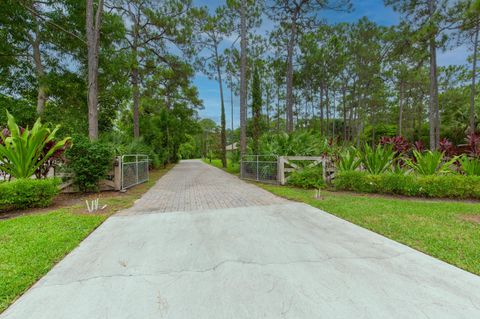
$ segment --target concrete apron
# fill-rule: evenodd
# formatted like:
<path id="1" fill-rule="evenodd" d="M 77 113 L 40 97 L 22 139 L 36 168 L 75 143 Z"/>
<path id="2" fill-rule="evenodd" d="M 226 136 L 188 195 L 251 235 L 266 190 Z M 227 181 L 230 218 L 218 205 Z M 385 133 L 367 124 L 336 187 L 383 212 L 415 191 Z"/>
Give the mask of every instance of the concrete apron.
<path id="1" fill-rule="evenodd" d="M 464 271 L 381 236 L 304 204 L 292 203 L 275 205 L 186 212 L 160 213 L 111 217 L 2 315 L 2 319 L 33 319 L 158 318 L 186 319 L 243 318 L 383 318 L 480 318 L 480 277 Z"/>

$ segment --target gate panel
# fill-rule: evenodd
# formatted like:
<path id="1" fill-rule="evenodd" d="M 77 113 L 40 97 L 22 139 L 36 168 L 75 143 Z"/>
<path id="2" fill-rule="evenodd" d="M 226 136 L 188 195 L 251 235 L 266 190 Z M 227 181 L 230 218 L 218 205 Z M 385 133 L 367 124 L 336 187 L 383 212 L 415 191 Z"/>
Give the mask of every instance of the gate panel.
<path id="1" fill-rule="evenodd" d="M 277 157 L 272 155 L 245 155 L 241 161 L 241 178 L 251 180 L 270 183 L 277 183 Z"/>
<path id="2" fill-rule="evenodd" d="M 121 158 L 121 189 L 126 189 L 141 183 L 148 181 L 149 177 L 149 159 L 147 155 L 139 154 L 123 155 Z"/>

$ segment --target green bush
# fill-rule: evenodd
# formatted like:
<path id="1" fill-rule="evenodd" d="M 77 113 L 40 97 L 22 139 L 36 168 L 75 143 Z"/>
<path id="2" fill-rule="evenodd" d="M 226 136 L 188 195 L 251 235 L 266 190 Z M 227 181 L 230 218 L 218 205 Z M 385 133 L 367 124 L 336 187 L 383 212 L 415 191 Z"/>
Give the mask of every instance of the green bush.
<path id="1" fill-rule="evenodd" d="M 60 182 L 58 179 L 15 179 L 15 180 L 0 183 L 0 211 L 15 209 L 21 209 L 39 207 L 45 207 L 51 204 L 53 198 L 60 192 L 58 187 Z"/>
<path id="2" fill-rule="evenodd" d="M 313 188 L 325 188 L 325 182 L 323 179 L 323 170 L 321 166 L 317 166 L 312 168 L 306 168 L 302 170 L 293 172 L 288 179 L 288 184 L 299 187 L 308 189 Z"/>
<path id="3" fill-rule="evenodd" d="M 393 162 L 395 153 L 390 146 L 378 146 L 374 149 L 367 144 L 364 145 L 364 150 L 359 152 L 360 161 L 363 166 L 365 170 L 372 174 L 380 174 L 385 172 L 391 169 Z"/>
<path id="4" fill-rule="evenodd" d="M 338 162 L 337 163 L 337 167 L 339 171 L 354 171 L 360 166 L 361 162 L 361 161 L 358 157 L 358 150 L 354 147 L 353 146 L 345 149 L 339 154 Z"/>
<path id="5" fill-rule="evenodd" d="M 348 172 L 339 172 L 335 178 L 334 183 L 336 190 L 344 190 L 369 193 L 394 194 L 409 196 L 413 196 L 437 198 L 467 198 L 480 199 L 480 176 L 444 175 L 416 175 L 388 173 L 377 175 L 368 174 L 367 172 L 350 171 Z"/>
<path id="6" fill-rule="evenodd" d="M 420 175 L 428 175 L 445 174 L 451 171 L 450 167 L 457 159 L 456 157 L 447 162 L 443 162 L 444 154 L 438 151 L 427 151 L 423 153 L 415 150 L 413 152 L 415 160 L 405 159 L 407 166 L 411 167 L 414 172 Z"/>
<path id="7" fill-rule="evenodd" d="M 460 167 L 462 172 L 466 175 L 471 176 L 480 176 L 480 162 L 478 159 L 474 158 L 469 158 L 468 156 L 464 155 L 463 156 L 459 158 Z"/>
<path id="8" fill-rule="evenodd" d="M 55 136 L 59 126 L 52 130 L 41 124 L 40 119 L 37 120 L 31 129 L 28 128 L 24 129 L 18 126 L 13 116 L 7 112 L 7 124 L 8 128 L 0 131 L 0 166 L 0 170 L 16 178 L 28 178 L 34 175 L 36 171 L 44 165 L 47 160 L 59 152 L 63 152 L 71 138 L 66 138 L 60 141 L 55 141 Z"/>
<path id="9" fill-rule="evenodd" d="M 108 172 L 112 167 L 113 160 L 114 156 L 112 148 L 108 144 L 100 142 L 90 142 L 85 136 L 78 136 L 74 138 L 73 146 L 66 152 L 67 164 L 68 170 L 74 174 L 74 180 L 80 191 L 84 192 L 93 191 L 98 191 L 98 183 L 101 179 L 105 178 Z"/>

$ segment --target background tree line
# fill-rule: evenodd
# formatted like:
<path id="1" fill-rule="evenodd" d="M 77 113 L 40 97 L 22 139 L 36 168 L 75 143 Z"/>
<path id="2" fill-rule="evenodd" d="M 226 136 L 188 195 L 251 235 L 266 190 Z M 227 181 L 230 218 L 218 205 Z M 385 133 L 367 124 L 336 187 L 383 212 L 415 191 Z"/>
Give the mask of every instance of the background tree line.
<path id="1" fill-rule="evenodd" d="M 205 135 L 217 139 L 215 151 L 226 166 L 226 145 L 239 141 L 241 152 L 258 152 L 261 135 L 296 131 L 309 131 L 352 144 L 367 142 L 375 145 L 381 136 L 402 135 L 411 140 L 421 140 L 433 149 L 438 148 L 442 136 L 460 144 L 465 134 L 477 131 L 477 59 L 480 5 L 478 0 L 443 1 L 385 0 L 385 4 L 400 13 L 400 24 L 391 26 L 381 26 L 365 17 L 350 23 L 328 23 L 323 17 L 330 13 L 354 11 L 350 0 L 281 0 L 249 1 L 229 0 L 212 10 L 187 1 L 169 0 L 160 2 L 152 0 L 5 0 L 0 3 L 0 122 L 5 123 L 5 109 L 9 110 L 21 125 L 31 124 L 38 115 L 47 123 L 62 124 L 62 135 L 84 134 L 93 141 L 98 139 L 120 145 L 140 145 L 158 157 L 160 162 L 174 161 L 181 157 L 206 156 Z M 203 105 L 192 82 L 195 72 L 202 72 L 217 81 L 221 103 L 218 107 L 220 122 L 218 127 L 199 119 L 197 112 Z M 471 53 L 463 65 L 437 67 L 438 51 L 451 49 L 458 46 L 467 47 Z M 233 128 L 233 116 L 227 129 L 226 107 L 234 107 L 233 94 L 240 97 L 240 128 Z M 275 26 L 262 32 L 265 21 Z"/>

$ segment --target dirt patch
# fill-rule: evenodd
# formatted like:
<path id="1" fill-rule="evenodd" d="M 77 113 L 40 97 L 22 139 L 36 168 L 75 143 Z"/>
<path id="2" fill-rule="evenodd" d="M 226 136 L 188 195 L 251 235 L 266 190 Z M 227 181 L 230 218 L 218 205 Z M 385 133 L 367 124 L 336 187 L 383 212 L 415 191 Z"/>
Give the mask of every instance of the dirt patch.
<path id="1" fill-rule="evenodd" d="M 480 215 L 463 215 L 459 216 L 459 218 L 465 221 L 471 222 L 476 224 L 480 224 Z"/>
<path id="2" fill-rule="evenodd" d="M 85 206 L 85 200 L 92 200 L 98 198 L 102 199 L 120 196 L 125 196 L 124 193 L 113 191 L 103 191 L 105 192 L 85 194 L 81 193 L 63 193 L 56 196 L 50 206 L 43 208 L 35 208 L 23 210 L 15 210 L 3 212 L 0 212 L 0 220 L 8 219 L 24 215 L 28 215 L 47 212 L 63 208 L 70 207 L 78 205 Z M 79 212 L 84 210 L 83 208 L 78 210 Z"/>

